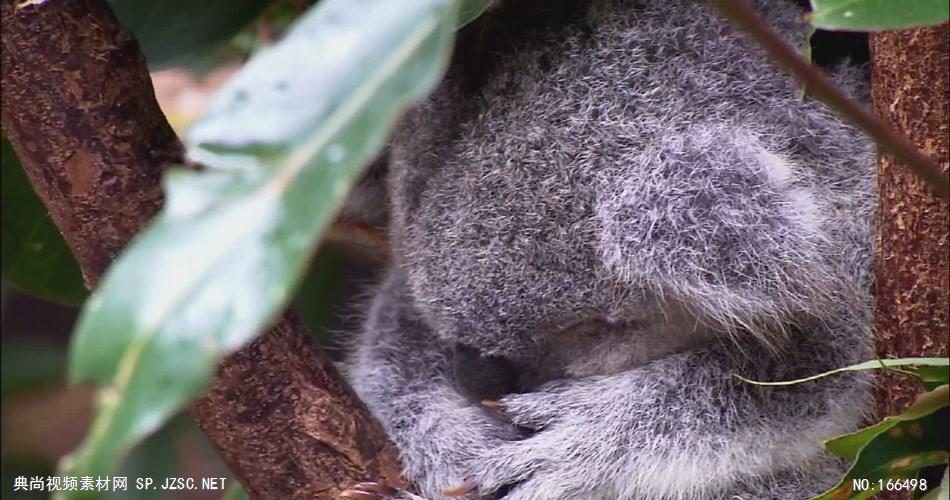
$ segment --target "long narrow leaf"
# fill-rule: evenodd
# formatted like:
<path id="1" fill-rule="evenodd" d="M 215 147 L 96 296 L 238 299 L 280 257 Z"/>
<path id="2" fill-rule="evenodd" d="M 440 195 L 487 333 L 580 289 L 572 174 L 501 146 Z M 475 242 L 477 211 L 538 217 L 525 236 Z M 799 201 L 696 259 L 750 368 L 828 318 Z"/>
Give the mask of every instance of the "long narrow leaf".
<path id="1" fill-rule="evenodd" d="M 902 366 L 919 366 L 946 367 L 950 366 L 950 359 L 946 358 L 903 358 L 899 359 L 882 359 L 869 361 L 833 370 L 796 380 L 768 382 L 750 380 L 737 374 L 732 375 L 747 383 L 764 386 L 785 386 L 798 384 L 815 380 L 843 372 L 868 370 L 875 369 L 887 369 Z M 934 376 L 934 370 L 927 370 L 926 374 L 930 377 Z"/>
<path id="2" fill-rule="evenodd" d="M 862 447 L 876 437 L 899 423 L 918 420 L 948 406 L 948 386 L 944 385 L 937 389 L 918 396 L 914 404 L 900 414 L 887 417 L 878 423 L 855 432 L 836 437 L 825 441 L 825 446 L 831 453 L 849 460 L 855 460 Z"/>
<path id="3" fill-rule="evenodd" d="M 266 326 L 289 300 L 322 233 L 365 164 L 378 152 L 399 111 L 431 90 L 440 77 L 449 53 L 457 13 L 451 0 L 325 0 L 299 21 L 282 42 L 256 56 L 220 93 L 208 114 L 187 134 L 191 155 L 209 167 L 201 172 L 173 171 L 166 179 L 167 204 L 155 223 L 141 235 L 112 267 L 82 313 L 71 350 L 71 380 L 102 383 L 93 428 L 78 452 L 63 463 L 69 476 L 106 475 L 124 453 L 205 387 L 221 354 L 241 346 Z"/>
<path id="4" fill-rule="evenodd" d="M 460 28 L 471 22 L 482 14 L 488 7 L 490 3 L 490 0 L 461 0 L 459 4 L 457 26 Z"/>
<path id="5" fill-rule="evenodd" d="M 812 8 L 811 21 L 815 27 L 836 30 L 881 30 L 910 28 L 917 26 L 940 24 L 947 21 L 950 16 L 950 4 L 945 0 L 811 0 Z"/>

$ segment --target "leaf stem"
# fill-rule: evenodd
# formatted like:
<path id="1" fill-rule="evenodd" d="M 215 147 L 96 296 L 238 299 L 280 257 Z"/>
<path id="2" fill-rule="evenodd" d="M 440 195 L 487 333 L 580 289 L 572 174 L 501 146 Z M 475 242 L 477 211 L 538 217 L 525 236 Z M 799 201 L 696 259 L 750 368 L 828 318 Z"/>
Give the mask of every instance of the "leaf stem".
<path id="1" fill-rule="evenodd" d="M 923 154 L 903 136 L 887 126 L 878 118 L 843 93 L 824 75 L 807 62 L 788 44 L 751 8 L 746 0 L 711 0 L 712 4 L 728 19 L 740 28 L 748 32 L 768 53 L 771 57 L 807 87 L 808 92 L 840 113 L 871 136 L 875 142 L 908 166 L 927 182 L 940 197 L 950 200 L 950 181 L 934 160 Z"/>

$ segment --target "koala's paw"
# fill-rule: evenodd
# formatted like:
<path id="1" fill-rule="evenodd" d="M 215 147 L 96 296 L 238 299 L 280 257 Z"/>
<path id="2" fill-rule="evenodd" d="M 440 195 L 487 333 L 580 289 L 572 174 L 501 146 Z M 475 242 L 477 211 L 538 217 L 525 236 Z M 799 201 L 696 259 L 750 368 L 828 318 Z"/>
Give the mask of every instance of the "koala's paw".
<path id="1" fill-rule="evenodd" d="M 371 482 L 359 483 L 344 491 L 340 495 L 340 499 L 359 500 L 426 500 L 425 498 L 408 492 L 404 490 L 392 487 L 381 483 Z"/>
<path id="2" fill-rule="evenodd" d="M 507 396 L 498 402 L 498 407 L 514 424 L 536 430 L 533 435 L 521 440 L 507 442 L 485 453 L 474 462 L 469 478 L 481 494 L 491 493 L 505 500 L 560 500 L 610 497 L 615 488 L 613 482 L 624 477 L 623 466 L 629 447 L 625 445 L 631 430 L 620 405 L 603 403 L 612 399 L 600 397 L 611 389 L 600 381 L 577 381 L 543 387 L 537 392 Z"/>
<path id="3" fill-rule="evenodd" d="M 416 426 L 396 436 L 396 442 L 400 448 L 405 477 L 412 483 L 421 496 L 435 500 L 482 500 L 486 497 L 479 494 L 468 479 L 468 472 L 485 456 L 501 446 L 524 437 L 515 426 L 491 413 L 488 408 L 467 404 L 443 412 L 422 414 L 415 419 Z"/>

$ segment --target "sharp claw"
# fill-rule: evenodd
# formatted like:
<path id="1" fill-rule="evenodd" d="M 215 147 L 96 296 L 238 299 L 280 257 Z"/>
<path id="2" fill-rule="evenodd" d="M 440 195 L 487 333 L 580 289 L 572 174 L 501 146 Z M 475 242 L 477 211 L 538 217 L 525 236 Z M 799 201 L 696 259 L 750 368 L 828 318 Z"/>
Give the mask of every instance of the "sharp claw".
<path id="1" fill-rule="evenodd" d="M 384 500 L 385 497 L 379 495 L 375 493 L 371 493 L 363 491 L 351 489 L 342 491 L 339 496 L 341 499 L 364 500 Z"/>
<path id="2" fill-rule="evenodd" d="M 486 407 L 491 408 L 496 408 L 500 405 L 499 404 L 498 400 L 492 400 L 488 399 L 480 401 L 480 404 Z"/>
<path id="3" fill-rule="evenodd" d="M 381 483 L 375 482 L 362 482 L 353 486 L 353 488 L 364 492 L 374 493 L 385 496 L 396 496 L 399 492 L 397 489 Z"/>
<path id="4" fill-rule="evenodd" d="M 443 490 L 443 494 L 450 497 L 459 497 L 464 495 L 475 490 L 476 486 L 471 482 L 466 480 L 460 485 L 455 487 L 447 488 Z"/>

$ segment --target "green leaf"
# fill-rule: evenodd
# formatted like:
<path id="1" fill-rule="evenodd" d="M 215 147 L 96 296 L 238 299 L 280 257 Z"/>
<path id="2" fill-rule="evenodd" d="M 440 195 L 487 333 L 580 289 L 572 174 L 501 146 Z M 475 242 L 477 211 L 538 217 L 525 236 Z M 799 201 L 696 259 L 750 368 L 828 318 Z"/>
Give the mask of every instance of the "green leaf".
<path id="1" fill-rule="evenodd" d="M 936 367 L 925 371 L 928 377 L 936 377 L 937 370 L 950 366 L 950 359 L 946 358 L 901 358 L 899 359 L 883 359 L 873 360 L 846 367 L 836 369 L 804 378 L 788 381 L 767 382 L 751 380 L 734 373 L 733 376 L 747 383 L 764 386 L 782 386 L 793 385 L 816 380 L 832 375 L 845 372 L 878 369 L 888 369 L 900 366 L 912 366 L 908 373 L 915 376 L 921 373 L 916 367 L 923 366 Z"/>
<path id="2" fill-rule="evenodd" d="M 900 29 L 918 26 L 940 24 L 950 19 L 950 4 L 945 0 L 811 0 L 812 12 L 810 18 L 812 24 L 819 28 L 834 30 L 853 30 L 866 31 Z"/>
<path id="3" fill-rule="evenodd" d="M 910 369 L 913 375 L 920 379 L 927 391 L 932 390 L 941 385 L 950 384 L 950 367 L 946 366 L 930 365 L 919 365 Z"/>
<path id="4" fill-rule="evenodd" d="M 324 0 L 302 17 L 281 42 L 260 52 L 219 94 L 208 113 L 188 134 L 192 155 L 209 168 L 199 172 L 175 170 L 165 178 L 166 205 L 154 224 L 134 241 L 110 269 L 81 314 L 70 354 L 70 379 L 105 384 L 99 394 L 95 422 L 81 448 L 62 464 L 64 475 L 106 475 L 118 458 L 206 386 L 219 356 L 242 345 L 265 327 L 291 298 L 322 233 L 367 162 L 382 148 L 386 133 L 400 111 L 432 90 L 441 75 L 449 54 L 456 13 L 451 0 L 363 0 Z M 302 65 L 301 55 L 313 58 Z"/>
<path id="5" fill-rule="evenodd" d="M 112 491 L 107 494 L 105 498 L 119 500 L 128 499 L 130 491 L 134 491 L 134 479 L 150 477 L 160 483 L 165 478 L 180 477 L 182 472 L 179 450 L 176 445 L 180 440 L 183 431 L 189 423 L 187 415 L 179 414 L 146 439 L 132 450 L 123 462 L 117 475 L 130 478 L 129 491 Z M 173 498 L 173 491 L 158 489 L 147 494 L 148 500 L 156 500 Z"/>
<path id="6" fill-rule="evenodd" d="M 186 0 L 109 0 L 109 4 L 119 21 L 131 30 L 136 37 L 151 69 L 157 69 L 179 64 L 229 39 L 259 15 L 269 4 L 269 0 L 204 0 L 200 1 Z"/>
<path id="7" fill-rule="evenodd" d="M 947 449 L 950 444 L 950 432 L 945 424 L 950 403 L 950 386 L 944 385 L 933 391 L 920 395 L 912 406 L 899 415 L 886 418 L 880 423 L 853 433 L 826 441 L 825 446 L 830 452 L 854 462 L 842 480 L 835 487 L 815 499 L 868 498 L 881 491 L 875 489 L 878 480 L 913 478 L 922 467 L 946 463 L 948 459 Z M 861 491 L 853 490 L 853 479 L 870 481 L 872 488 Z"/>
<path id="8" fill-rule="evenodd" d="M 20 290 L 38 297 L 68 305 L 78 305 L 86 298 L 87 294 L 77 262 L 29 182 L 25 173 L 8 140 L 3 137 L 2 146 L 2 178 L 0 204 L 0 246 L 2 250 L 2 275 Z"/>
<path id="9" fill-rule="evenodd" d="M 917 471 L 924 467 L 947 463 L 950 453 L 947 452 L 948 438 L 950 438 L 946 422 L 950 414 L 946 407 L 936 412 L 916 420 L 899 422 L 887 431 L 878 435 L 861 450 L 857 459 L 845 476 L 834 488 L 815 498 L 819 500 L 848 498 L 855 499 L 871 498 L 882 490 L 878 488 L 878 480 L 901 479 L 915 478 Z M 872 487 L 862 491 L 853 490 L 853 480 L 869 480 Z"/>
<path id="10" fill-rule="evenodd" d="M 833 454 L 854 461 L 863 447 L 877 436 L 887 431 L 902 422 L 917 420 L 948 406 L 948 386 L 944 385 L 937 389 L 919 395 L 914 403 L 901 414 L 887 417 L 879 423 L 852 433 L 837 437 L 826 441 L 825 446 Z"/>
<path id="11" fill-rule="evenodd" d="M 460 28 L 471 22 L 482 14 L 488 6 L 491 0 L 459 0 L 460 4 L 459 5 L 457 19 L 457 28 Z"/>

